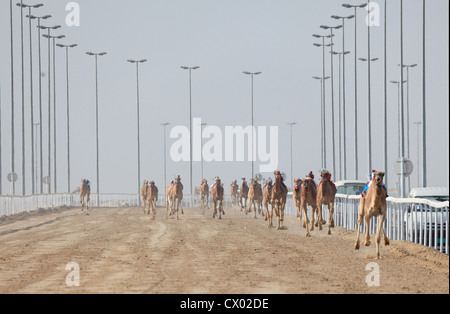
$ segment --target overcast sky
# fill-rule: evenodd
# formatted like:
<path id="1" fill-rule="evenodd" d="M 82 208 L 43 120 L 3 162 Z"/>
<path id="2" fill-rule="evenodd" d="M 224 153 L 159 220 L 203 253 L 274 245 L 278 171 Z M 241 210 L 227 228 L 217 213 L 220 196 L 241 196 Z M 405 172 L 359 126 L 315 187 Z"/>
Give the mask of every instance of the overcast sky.
<path id="1" fill-rule="evenodd" d="M 175 126 L 189 126 L 189 76 L 180 66 L 200 66 L 192 75 L 193 116 L 223 129 L 227 126 L 247 126 L 251 124 L 251 78 L 242 71 L 263 72 L 254 79 L 255 125 L 279 127 L 279 169 L 290 174 L 289 122 L 298 122 L 294 129 L 294 177 L 303 177 L 320 169 L 320 83 L 311 77 L 322 75 L 322 50 L 312 45 L 317 41 L 311 34 L 329 34 L 319 26 L 340 24 L 331 15 L 351 15 L 354 11 L 342 7 L 343 3 L 357 4 L 361 2 L 328 0 L 305 1 L 301 0 L 78 0 L 80 11 L 80 26 L 66 26 L 66 4 L 71 1 L 43 0 L 45 6 L 34 11 L 36 15 L 52 14 L 52 19 L 41 22 L 45 26 L 63 25 L 54 35 L 64 34 L 63 44 L 79 44 L 70 53 L 72 189 L 79 185 L 81 177 L 91 179 L 95 191 L 96 164 L 95 135 L 95 76 L 94 59 L 86 55 L 87 51 L 109 53 L 99 58 L 100 192 L 134 193 L 137 185 L 136 68 L 125 60 L 147 58 L 148 62 L 140 66 L 141 109 L 142 179 L 154 180 L 162 189 L 163 183 L 163 122 L 170 122 L 167 133 Z M 449 169 L 448 96 L 448 12 L 449 2 L 445 0 L 427 1 L 427 132 L 428 182 L 430 186 L 448 186 Z M 404 0 L 404 64 L 418 63 L 419 67 L 410 70 L 410 157 L 416 168 L 411 179 L 411 187 L 417 186 L 417 130 L 414 122 L 421 121 L 421 42 L 422 0 Z M 10 193 L 6 177 L 10 170 L 10 72 L 9 1 L 2 0 L 0 6 L 1 151 L 4 193 Z M 383 170 L 383 15 L 379 26 L 371 29 L 371 56 L 381 58 L 372 65 L 372 109 L 373 169 Z M 58 192 L 67 191 L 65 59 L 64 49 L 58 48 L 56 58 L 57 84 L 57 140 Z M 347 177 L 354 179 L 354 20 L 346 22 L 346 50 L 351 52 L 346 61 Z M 360 62 L 358 76 L 359 179 L 365 180 L 368 173 L 367 142 L 367 66 Z M 399 0 L 388 1 L 388 80 L 399 80 L 400 47 Z M 16 129 L 16 173 L 21 173 L 21 140 L 20 9 L 14 6 L 14 26 Z M 388 155 L 389 171 L 388 188 L 395 188 L 396 179 L 392 170 L 397 154 L 397 87 L 388 84 Z M 212 162 L 204 164 L 205 177 L 210 180 L 217 175 L 228 185 L 232 180 L 251 176 L 251 162 Z M 25 39 L 26 176 L 30 179 L 30 118 L 28 22 L 26 18 Z M 367 28 L 365 23 L 366 11 L 362 9 L 358 11 L 358 57 L 367 57 Z M 167 159 L 167 179 L 180 174 L 186 187 L 189 181 L 189 163 Z M 37 116 L 37 30 L 33 21 L 33 44 L 35 121 Z M 332 151 L 331 116 L 327 114 L 327 168 L 332 171 Z M 43 123 L 47 126 L 47 76 L 43 79 Z M 42 39 L 42 71 L 47 74 L 47 40 Z M 336 119 L 338 114 L 338 62 L 335 58 L 335 95 Z M 194 162 L 194 185 L 200 184 L 200 162 Z M 335 50 L 342 51 L 342 30 L 337 30 Z M 338 125 L 336 120 L 336 164 L 339 165 Z M 331 110 L 331 90 L 327 84 L 327 111 Z M 46 161 L 47 131 L 44 127 L 44 157 Z M 330 76 L 330 58 L 327 52 L 326 67 Z M 167 138 L 168 152 L 175 140 Z M 40 1 L 28 0 L 25 4 L 36 4 Z M 384 1 L 375 1 L 383 9 Z M 332 176 L 339 179 L 338 172 Z"/>

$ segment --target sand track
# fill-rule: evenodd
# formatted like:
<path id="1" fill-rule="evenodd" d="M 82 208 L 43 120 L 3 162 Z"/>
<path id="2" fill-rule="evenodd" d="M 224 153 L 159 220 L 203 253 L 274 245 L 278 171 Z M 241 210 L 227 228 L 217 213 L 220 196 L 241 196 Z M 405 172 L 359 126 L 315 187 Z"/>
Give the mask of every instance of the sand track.
<path id="1" fill-rule="evenodd" d="M 312 238 L 306 238 L 298 220 L 292 217 L 286 217 L 286 230 L 269 229 L 262 218 L 255 219 L 232 209 L 225 209 L 226 214 L 221 221 L 212 219 L 212 209 L 203 216 L 200 209 L 185 209 L 185 215 L 179 220 L 165 220 L 165 209 L 158 209 L 156 220 L 144 215 L 141 208 L 94 209 L 87 215 L 76 209 L 49 211 L 0 219 L 0 293 L 220 293 L 435 293 L 449 293 L 449 260 L 448 256 L 427 248 L 403 241 L 392 241 L 391 246 L 381 248 L 382 260 L 376 261 L 374 244 L 369 248 L 364 247 L 359 251 L 353 251 L 355 233 L 338 228 L 334 228 L 332 237 L 326 235 L 326 228 L 322 231 L 312 231 Z M 377 261 L 380 267 L 380 287 L 366 287 L 366 264 Z M 66 287 L 66 264 L 74 262 L 80 266 L 80 287 Z"/>

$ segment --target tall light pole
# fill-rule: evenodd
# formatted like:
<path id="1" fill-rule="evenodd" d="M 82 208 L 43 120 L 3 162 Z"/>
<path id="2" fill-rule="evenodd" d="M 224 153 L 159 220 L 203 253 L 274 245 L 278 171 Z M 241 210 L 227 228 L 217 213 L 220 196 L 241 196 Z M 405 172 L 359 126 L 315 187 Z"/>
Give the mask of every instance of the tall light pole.
<path id="1" fill-rule="evenodd" d="M 203 182 L 204 177 L 203 168 L 204 170 L 203 165 L 203 127 L 207 125 L 207 123 L 201 123 L 201 172 L 202 182 Z"/>
<path id="2" fill-rule="evenodd" d="M 398 160 L 402 163 L 404 162 L 403 161 L 401 145 L 402 140 L 401 140 L 403 124 L 402 126 L 402 120 L 404 120 L 401 109 L 401 86 L 399 85 L 402 85 L 406 83 L 406 81 L 391 81 L 391 83 L 396 84 L 398 89 L 398 119 L 397 123 L 398 127 Z M 401 180 L 402 176 L 400 174 L 399 181 L 399 185 L 401 188 Z M 403 165 L 401 171 L 403 174 Z M 401 190 L 400 193 L 401 195 Z"/>
<path id="3" fill-rule="evenodd" d="M 354 128 L 354 145 L 355 163 L 354 161 L 355 167 L 355 179 L 359 179 L 359 174 L 358 141 L 358 81 L 357 76 L 358 78 L 357 63 L 358 65 L 357 58 L 357 32 L 358 28 L 357 17 L 357 8 L 361 9 L 366 7 L 367 3 L 357 5 L 343 4 L 343 7 L 348 8 L 354 8 L 355 27 L 354 34 L 355 39 L 354 48 L 354 75 L 355 81 L 354 94 L 355 92 L 354 101 L 355 104 L 354 109 L 354 117 L 355 121 Z"/>
<path id="4" fill-rule="evenodd" d="M 48 74 L 47 72 L 48 78 L 48 135 L 47 133 L 48 139 L 48 161 L 47 159 L 48 167 L 48 180 L 46 184 L 48 185 L 47 193 L 50 194 L 51 192 L 51 180 L 50 182 L 51 174 L 51 30 L 55 30 L 61 28 L 60 24 L 52 27 L 40 26 L 38 27 L 41 29 L 47 30 L 47 35 L 42 36 L 48 39 Z"/>
<path id="5" fill-rule="evenodd" d="M 14 131 L 15 125 L 14 121 L 15 117 L 14 92 L 14 55 L 13 18 L 13 7 L 12 0 L 10 0 L 10 59 L 11 91 L 10 95 L 11 99 L 11 107 L 10 111 L 11 117 L 11 124 L 10 122 L 11 127 L 10 136 L 11 136 L 10 143 L 11 147 L 10 154 L 10 166 L 11 176 L 14 176 L 15 172 L 15 135 Z M 15 181 L 11 179 L 11 195 L 14 196 L 15 194 Z"/>
<path id="6" fill-rule="evenodd" d="M 167 171 L 166 164 L 166 149 L 167 151 L 166 144 L 166 127 L 170 125 L 171 124 L 167 122 L 160 124 L 163 126 L 164 130 L 164 166 L 164 190 L 166 194 L 167 192 L 167 181 L 166 183 L 167 178 L 166 169 Z M 166 196 L 167 198 L 167 193 Z"/>
<path id="7" fill-rule="evenodd" d="M 243 73 L 246 75 L 250 75 L 251 77 L 251 121 L 252 129 L 251 140 L 252 154 L 251 158 L 252 164 L 252 179 L 254 179 L 254 168 L 255 154 L 254 149 L 255 151 L 255 147 L 254 136 L 255 138 L 254 131 L 254 126 L 255 128 L 254 121 L 254 76 L 262 74 L 262 72 L 252 72 L 244 71 Z"/>
<path id="8" fill-rule="evenodd" d="M 66 45 L 58 44 L 56 45 L 61 48 L 65 48 L 66 56 L 66 103 L 67 125 L 67 190 L 70 195 L 71 190 L 70 185 L 71 178 L 70 165 L 71 165 L 70 160 L 70 109 L 69 86 L 69 48 L 72 48 L 77 47 L 77 44 Z"/>
<path id="9" fill-rule="evenodd" d="M 331 40 L 331 88 L 332 106 L 331 110 L 332 112 L 331 116 L 332 122 L 332 149 L 333 159 L 332 157 L 333 163 L 333 174 L 336 175 L 336 159 L 335 138 L 335 125 L 334 104 L 334 73 L 333 50 L 333 30 L 341 29 L 343 25 L 340 25 L 332 27 L 324 25 L 319 26 L 326 30 L 330 30 Z"/>
<path id="10" fill-rule="evenodd" d="M 322 77 L 320 78 L 322 83 L 322 146 L 322 169 L 325 169 L 327 165 L 326 142 L 326 125 L 325 121 L 326 113 L 326 95 L 325 80 L 323 79 L 326 75 L 325 66 L 325 47 L 330 47 L 334 44 L 325 44 L 325 38 L 331 38 L 335 35 L 327 35 L 323 36 L 323 35 L 314 34 L 313 37 L 318 38 L 322 38 L 322 44 L 314 43 L 314 46 L 322 48 L 323 59 L 322 64 Z"/>
<path id="11" fill-rule="evenodd" d="M 42 195 L 43 193 L 43 135 L 43 123 L 42 118 L 43 120 L 42 109 L 42 76 L 41 53 L 41 19 L 45 20 L 52 17 L 50 15 L 40 16 L 36 16 L 30 15 L 29 18 L 32 19 L 37 19 L 38 21 L 37 27 L 38 31 L 38 54 L 39 74 L 38 78 L 39 96 L 39 178 L 38 183 L 40 188 L 39 191 Z"/>
<path id="12" fill-rule="evenodd" d="M 2 182 L 3 178 L 3 174 L 2 169 L 3 169 L 2 164 L 2 154 L 3 156 L 2 148 L 2 144 L 1 146 L 2 140 L 2 97 L 1 82 L 0 84 L 0 196 L 3 195 L 3 186 Z"/>
<path id="13" fill-rule="evenodd" d="M 37 148 L 35 151 L 35 168 L 37 169 L 38 167 L 37 162 L 38 158 L 37 153 Z M 39 123 L 34 123 L 33 125 L 35 129 L 35 133 L 37 133 L 38 132 L 37 128 L 39 127 Z M 35 184 L 36 188 L 38 184 L 37 179 L 38 181 L 38 177 L 36 174 L 35 179 Z M 37 147 L 37 137 L 35 137 L 35 147 Z"/>
<path id="14" fill-rule="evenodd" d="M 351 52 L 346 51 L 344 52 L 333 52 L 333 55 L 337 55 L 339 58 L 339 179 L 343 180 L 347 179 L 345 174 L 346 170 L 345 163 L 346 165 L 346 144 L 345 139 L 346 135 L 345 128 L 345 105 L 343 105 L 343 101 L 342 97 L 344 93 L 342 88 L 343 86 L 343 80 L 341 75 L 342 73 L 342 60 L 346 57 L 344 56 Z M 344 164 L 344 174 L 342 168 L 342 164 Z M 342 159 L 342 155 L 344 156 Z"/>
<path id="15" fill-rule="evenodd" d="M 287 123 L 290 127 L 290 168 L 291 186 L 291 191 L 293 191 L 293 127 L 298 123 L 294 122 L 290 122 L 292 123 Z"/>
<path id="16" fill-rule="evenodd" d="M 417 122 L 413 123 L 417 126 L 417 163 L 418 167 L 417 172 L 417 187 L 421 187 L 420 174 L 420 136 L 420 127 L 422 123 L 423 122 Z"/>
<path id="17" fill-rule="evenodd" d="M 404 123 L 404 87 L 401 83 L 401 118 L 402 116 L 401 123 L 401 142 L 400 146 L 401 150 L 401 178 L 400 182 L 401 198 L 405 198 L 405 171 L 404 167 L 405 149 L 404 132 L 405 128 Z M 400 64 L 402 65 L 404 64 L 403 39 L 403 0 L 400 0 Z M 403 82 L 404 80 L 404 74 L 403 67 L 400 67 L 400 81 Z"/>
<path id="18" fill-rule="evenodd" d="M 355 15 L 341 16 L 333 15 L 332 18 L 337 19 L 342 19 L 342 52 L 343 50 L 342 59 L 342 115 L 343 131 L 342 135 L 343 145 L 343 175 L 341 171 L 341 175 L 345 181 L 347 177 L 347 169 L 346 146 L 347 148 L 346 139 L 346 89 L 345 60 L 345 56 L 347 53 L 345 50 L 345 20 L 349 20 L 355 18 Z"/>
<path id="19" fill-rule="evenodd" d="M 326 152 L 325 125 L 325 112 L 324 93 L 323 91 L 324 87 L 324 81 L 328 79 L 330 79 L 330 77 L 324 77 L 326 78 L 316 76 L 312 78 L 318 80 L 319 80 L 321 84 L 321 168 L 324 169 L 326 168 Z"/>
<path id="20" fill-rule="evenodd" d="M 97 200 L 97 204 L 98 208 L 100 206 L 100 202 L 99 195 L 100 191 L 99 164 L 99 115 L 98 82 L 98 57 L 106 55 L 108 53 L 104 52 L 98 53 L 86 52 L 87 55 L 92 56 L 95 58 L 95 72 L 96 94 L 96 179 L 97 183 L 96 185 L 97 194 L 96 196 Z"/>
<path id="21" fill-rule="evenodd" d="M 192 118 L 193 120 L 192 113 L 192 70 L 196 70 L 200 68 L 199 66 L 190 67 L 186 66 L 181 66 L 182 69 L 190 71 L 189 72 L 189 83 L 190 97 L 189 110 L 190 114 L 189 115 L 190 119 L 189 123 L 190 127 L 190 193 L 191 197 L 193 194 L 193 185 L 192 181 L 193 181 L 192 175 L 193 176 L 192 172 L 193 158 L 193 150 L 192 143 L 193 145 L 192 132 Z"/>
<path id="22" fill-rule="evenodd" d="M 136 71 L 137 93 L 137 149 L 138 147 L 137 152 L 138 157 L 137 158 L 138 166 L 137 173 L 138 171 L 137 178 L 137 191 L 139 199 L 139 206 L 141 203 L 141 195 L 139 191 L 140 191 L 141 179 L 141 161 L 140 154 L 141 156 L 140 145 L 140 104 L 139 83 L 139 64 L 147 62 L 147 59 L 144 59 L 140 60 L 126 60 L 132 64 L 136 64 Z"/>
<path id="23" fill-rule="evenodd" d="M 35 194 L 35 182 L 34 178 L 35 174 L 34 151 L 34 129 L 33 125 L 34 121 L 34 115 L 33 92 L 33 70 L 32 39 L 32 29 L 31 18 L 29 18 L 29 38 L 30 60 L 30 105 L 31 137 L 31 194 Z M 18 4 L 22 9 L 21 15 L 23 15 L 23 9 L 28 8 L 29 13 L 27 17 L 31 16 L 31 8 L 39 8 L 43 6 L 43 4 L 29 5 L 23 4 L 22 2 Z"/>
<path id="24" fill-rule="evenodd" d="M 422 187 L 427 187 L 427 154 L 426 156 L 427 148 L 427 140 L 426 142 L 427 135 L 427 131 L 426 126 L 427 128 L 426 113 L 426 7 L 425 0 L 423 0 L 423 11 L 422 28 L 423 26 L 422 35 L 423 36 L 422 43 Z"/>
<path id="25" fill-rule="evenodd" d="M 62 39 L 66 37 L 63 35 L 56 36 L 52 36 L 44 35 L 44 37 L 48 38 L 53 40 L 53 144 L 54 174 L 54 178 L 53 182 L 54 186 L 54 193 L 57 194 L 57 145 L 56 147 L 57 141 L 57 126 L 56 103 L 56 39 Z"/>
<path id="26" fill-rule="evenodd" d="M 367 141 L 368 149 L 368 173 L 370 176 L 370 174 L 372 170 L 372 134 L 371 129 L 372 131 L 371 125 L 372 121 L 371 114 L 371 84 L 370 65 L 371 63 L 380 60 L 377 58 L 368 58 L 370 59 L 363 58 L 359 58 L 360 61 L 366 62 L 369 64 L 368 69 L 369 73 L 368 78 L 368 101 L 367 112 L 368 110 L 367 117 L 367 123 L 368 143 Z"/>

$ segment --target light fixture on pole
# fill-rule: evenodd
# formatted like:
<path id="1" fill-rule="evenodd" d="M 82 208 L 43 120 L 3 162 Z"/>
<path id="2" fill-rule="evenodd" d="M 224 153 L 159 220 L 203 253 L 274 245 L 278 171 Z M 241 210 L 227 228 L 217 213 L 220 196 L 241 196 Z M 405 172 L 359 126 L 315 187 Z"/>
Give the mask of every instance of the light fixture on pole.
<path id="1" fill-rule="evenodd" d="M 44 193 L 43 184 L 43 123 L 42 118 L 43 120 L 42 105 L 42 75 L 41 52 L 41 19 L 45 20 L 51 18 L 51 15 L 37 16 L 31 15 L 26 16 L 30 19 L 37 19 L 38 21 L 37 25 L 38 33 L 38 64 L 39 74 L 38 78 L 39 100 L 39 175 L 35 175 L 39 177 L 38 183 L 39 187 L 39 191 L 42 195 Z"/>
<path id="2" fill-rule="evenodd" d="M 342 28 L 342 25 L 335 26 L 331 27 L 331 26 L 322 25 L 319 27 L 326 30 L 330 30 L 331 40 L 331 90 L 332 106 L 331 110 L 332 112 L 331 116 L 332 122 L 332 152 L 333 168 L 332 173 L 333 171 L 333 175 L 336 175 L 336 158 L 335 137 L 335 125 L 334 104 L 334 69 L 333 54 L 332 56 L 333 50 L 333 30 L 337 30 Z"/>
<path id="3" fill-rule="evenodd" d="M 190 93 L 189 112 L 189 116 L 190 122 L 189 120 L 190 129 L 189 127 L 190 133 L 190 194 L 192 197 L 193 193 L 193 182 L 192 184 L 193 178 L 192 179 L 193 174 L 192 170 L 193 160 L 193 149 L 192 144 L 193 146 L 192 131 L 192 118 L 193 120 L 192 113 L 192 70 L 196 70 L 200 68 L 199 66 L 190 67 L 186 66 L 181 66 L 182 69 L 190 71 L 189 72 L 189 89 Z"/>
<path id="4" fill-rule="evenodd" d="M 254 174 L 255 174 L 254 170 L 255 152 L 255 144 L 254 121 L 254 76 L 262 74 L 262 72 L 252 72 L 244 71 L 243 74 L 251 76 L 251 121 L 252 125 L 251 144 L 252 150 L 251 148 L 252 154 L 251 158 L 252 164 L 252 174 L 251 178 L 254 179 Z"/>
<path id="5" fill-rule="evenodd" d="M 137 164 L 138 166 L 137 173 L 138 171 L 137 180 L 137 190 L 139 201 L 139 205 L 141 205 L 141 195 L 139 191 L 140 190 L 141 178 L 141 162 L 140 135 L 140 104 L 139 83 L 139 64 L 141 64 L 147 62 L 147 59 L 143 59 L 141 60 L 127 60 L 129 63 L 136 64 L 136 71 L 137 93 L 137 149 L 138 160 Z"/>
<path id="6" fill-rule="evenodd" d="M 66 45 L 58 44 L 56 45 L 61 48 L 65 48 L 66 56 L 66 103 L 67 125 L 67 185 L 67 189 L 68 193 L 71 193 L 71 189 L 70 184 L 71 179 L 70 164 L 71 166 L 70 157 L 70 115 L 69 82 L 69 48 L 73 48 L 77 47 L 77 44 Z"/>
<path id="7" fill-rule="evenodd" d="M 99 166 L 99 114 L 99 110 L 98 87 L 98 57 L 106 55 L 108 53 L 104 52 L 98 53 L 86 52 L 87 55 L 92 56 L 95 58 L 95 73 L 96 95 L 96 178 L 97 182 L 96 187 L 96 195 L 97 205 L 99 208 L 100 204 L 100 200 L 99 197 L 100 189 Z"/>
<path id="8" fill-rule="evenodd" d="M 341 171 L 341 177 L 345 180 L 347 179 L 347 158 L 346 149 L 347 145 L 346 140 L 346 88 L 345 55 L 349 53 L 345 51 L 345 20 L 349 20 L 355 18 L 355 15 L 341 16 L 334 15 L 331 17 L 338 20 L 342 20 L 342 51 L 344 52 L 342 55 L 342 115 L 343 133 L 339 136 L 342 136 L 343 144 L 343 161 L 342 159 L 343 167 L 343 175 Z"/>
<path id="9" fill-rule="evenodd" d="M 355 83 L 354 90 L 354 117 L 355 121 L 354 128 L 354 155 L 355 159 L 354 163 L 355 167 L 355 179 L 357 180 L 359 177 L 359 169 L 358 146 L 358 81 L 357 76 L 358 78 L 357 64 L 358 66 L 357 57 L 358 53 L 357 52 L 357 32 L 358 28 L 357 17 L 357 10 L 367 7 L 367 3 L 357 5 L 343 4 L 342 6 L 346 8 L 353 8 L 354 10 L 355 27 L 354 31 L 355 35 L 354 34 L 355 39 L 354 48 L 354 85 Z"/>

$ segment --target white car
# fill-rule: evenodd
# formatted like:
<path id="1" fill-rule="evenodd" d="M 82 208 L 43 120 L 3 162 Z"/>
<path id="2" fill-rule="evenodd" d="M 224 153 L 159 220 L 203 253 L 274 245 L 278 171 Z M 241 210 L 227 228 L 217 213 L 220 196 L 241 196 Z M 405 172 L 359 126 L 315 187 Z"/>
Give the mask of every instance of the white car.
<path id="1" fill-rule="evenodd" d="M 356 180 L 346 180 L 342 181 L 334 182 L 337 189 L 337 194 L 350 195 L 360 195 L 364 189 L 367 183 L 367 182 Z"/>

